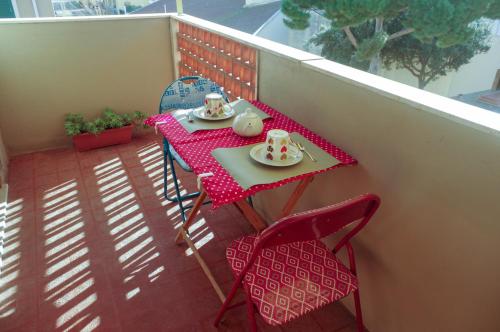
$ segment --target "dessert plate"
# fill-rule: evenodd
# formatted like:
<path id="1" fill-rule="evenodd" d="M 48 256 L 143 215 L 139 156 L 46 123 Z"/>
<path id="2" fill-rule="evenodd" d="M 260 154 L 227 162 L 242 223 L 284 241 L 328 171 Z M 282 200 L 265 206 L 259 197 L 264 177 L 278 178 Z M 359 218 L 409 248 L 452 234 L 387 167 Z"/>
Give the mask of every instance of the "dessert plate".
<path id="1" fill-rule="evenodd" d="M 218 121 L 227 119 L 233 117 L 235 114 L 235 110 L 230 106 L 226 104 L 227 105 L 223 105 L 224 111 L 223 113 L 216 116 L 206 116 L 204 112 L 204 106 L 194 109 L 192 113 L 194 116 L 200 119 L 210 121 Z"/>
<path id="2" fill-rule="evenodd" d="M 285 160 L 270 160 L 265 158 L 263 151 L 267 144 L 263 143 L 255 146 L 250 150 L 250 154 L 251 158 L 258 162 L 269 166 L 280 167 L 285 167 L 294 165 L 299 163 L 303 158 L 303 153 L 299 149 L 292 145 L 289 145 L 289 157 Z"/>

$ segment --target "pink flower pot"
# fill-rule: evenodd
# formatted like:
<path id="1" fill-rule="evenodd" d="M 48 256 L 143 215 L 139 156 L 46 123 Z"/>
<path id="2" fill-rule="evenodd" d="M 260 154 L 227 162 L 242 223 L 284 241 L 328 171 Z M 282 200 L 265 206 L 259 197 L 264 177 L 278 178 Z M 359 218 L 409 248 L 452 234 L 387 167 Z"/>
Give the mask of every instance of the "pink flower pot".
<path id="1" fill-rule="evenodd" d="M 120 128 L 108 129 L 104 131 L 97 135 L 89 133 L 85 133 L 73 136 L 73 143 L 75 147 L 78 151 L 84 151 L 118 144 L 129 143 L 132 138 L 133 125 L 129 125 Z"/>

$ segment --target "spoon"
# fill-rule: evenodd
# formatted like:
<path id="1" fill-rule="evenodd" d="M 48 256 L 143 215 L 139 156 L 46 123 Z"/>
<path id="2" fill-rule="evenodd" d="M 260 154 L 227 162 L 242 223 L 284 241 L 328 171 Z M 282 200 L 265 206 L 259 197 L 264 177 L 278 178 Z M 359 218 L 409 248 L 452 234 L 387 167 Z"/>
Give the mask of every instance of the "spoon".
<path id="1" fill-rule="evenodd" d="M 317 162 L 317 161 L 305 148 L 300 142 L 296 142 L 290 139 L 290 140 L 299 150 L 307 155 L 313 162 Z"/>

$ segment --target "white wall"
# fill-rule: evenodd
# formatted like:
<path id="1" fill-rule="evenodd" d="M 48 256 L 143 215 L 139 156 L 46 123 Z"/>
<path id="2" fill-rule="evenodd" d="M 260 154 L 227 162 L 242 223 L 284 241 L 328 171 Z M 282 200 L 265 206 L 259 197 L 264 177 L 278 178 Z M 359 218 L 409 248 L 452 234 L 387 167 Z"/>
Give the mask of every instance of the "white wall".
<path id="1" fill-rule="evenodd" d="M 157 113 L 159 98 L 163 90 L 174 77 L 171 47 L 169 17 L 163 14 L 142 16 L 131 15 L 85 18 L 52 18 L 43 23 L 39 20 L 13 20 L 0 22 L 0 40 L 7 46 L 0 50 L 0 76 L 4 84 L 0 90 L 0 118 L 5 144 L 12 155 L 38 150 L 71 145 L 71 139 L 65 135 L 63 126 L 65 113 L 81 113 L 89 118 L 95 117 L 107 106 L 119 112 L 128 112 L 139 110 L 149 114 Z"/>
<path id="2" fill-rule="evenodd" d="M 462 67 L 455 74 L 449 85 L 448 96 L 455 96 L 459 94 L 471 93 L 484 90 L 491 89 L 497 70 L 500 69 L 500 35 L 497 35 L 492 38 L 491 48 L 489 52 L 484 54 L 479 55 L 473 58 L 470 63 Z"/>
<path id="3" fill-rule="evenodd" d="M 334 203 L 367 192 L 381 196 L 382 204 L 376 216 L 354 241 L 360 281 L 363 312 L 368 330 L 374 332 L 420 332 L 424 331 L 483 332 L 500 331 L 500 283 L 500 218 L 500 130 L 479 130 L 470 122 L 448 116 L 461 109 L 466 114 L 485 115 L 489 112 L 324 60 L 296 62 L 285 57 L 260 52 L 259 95 L 261 100 L 296 120 L 357 158 L 359 165 L 333 171 L 317 176 L 302 198 L 296 210 L 301 211 Z M 278 189 L 257 194 L 254 202 L 269 218 L 274 219 L 294 187 L 290 185 Z M 500 115 L 491 113 L 490 124 L 500 128 Z M 351 299 L 346 303 L 353 310 Z"/>
<path id="4" fill-rule="evenodd" d="M 8 163 L 8 157 L 4 142 L 3 141 L 1 130 L 0 131 L 0 174 L 1 182 L 2 184 L 6 183 L 7 179 Z"/>

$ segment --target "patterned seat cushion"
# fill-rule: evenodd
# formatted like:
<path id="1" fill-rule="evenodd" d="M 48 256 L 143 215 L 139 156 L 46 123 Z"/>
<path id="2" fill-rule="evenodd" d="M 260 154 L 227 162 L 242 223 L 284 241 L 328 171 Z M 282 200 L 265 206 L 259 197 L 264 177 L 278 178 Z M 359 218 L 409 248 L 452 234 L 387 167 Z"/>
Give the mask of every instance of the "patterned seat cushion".
<path id="1" fill-rule="evenodd" d="M 357 279 L 346 266 L 341 263 L 321 241 L 297 242 L 264 249 L 258 257 L 246 276 L 244 280 L 250 290 L 252 300 L 264 320 L 271 325 L 280 325 L 320 307 L 340 299 L 346 296 L 357 289 L 358 285 Z M 250 258 L 257 240 L 257 236 L 246 236 L 231 243 L 225 252 L 234 275 L 238 276 Z"/>

